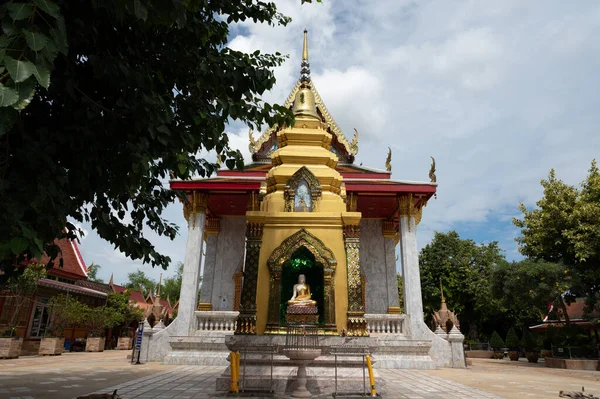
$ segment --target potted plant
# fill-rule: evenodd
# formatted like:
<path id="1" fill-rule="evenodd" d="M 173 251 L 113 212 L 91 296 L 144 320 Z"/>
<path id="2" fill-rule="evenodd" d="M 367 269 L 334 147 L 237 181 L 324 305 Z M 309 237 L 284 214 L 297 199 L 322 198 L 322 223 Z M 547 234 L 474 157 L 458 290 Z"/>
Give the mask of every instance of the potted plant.
<path id="1" fill-rule="evenodd" d="M 44 336 L 41 340 L 39 351 L 39 355 L 61 355 L 64 349 L 64 329 L 68 326 L 81 321 L 85 306 L 72 297 L 60 295 L 51 299 L 49 303 L 50 311 L 50 320 L 49 327 L 46 331 Z"/>
<path id="2" fill-rule="evenodd" d="M 524 328 L 521 344 L 522 347 L 525 351 L 527 360 L 531 363 L 537 363 L 539 358 L 539 346 L 537 340 L 532 335 L 528 328 Z"/>
<path id="3" fill-rule="evenodd" d="M 105 339 L 104 334 L 106 329 L 117 325 L 122 322 L 122 315 L 117 312 L 112 308 L 107 306 L 99 306 L 101 307 L 89 308 L 87 309 L 85 317 L 89 329 L 85 352 L 103 352 L 105 345 Z"/>
<path id="4" fill-rule="evenodd" d="M 21 320 L 19 320 L 21 314 L 24 306 L 28 305 L 30 306 L 37 290 L 37 286 L 38 280 L 46 276 L 46 271 L 44 265 L 36 263 L 32 263 L 22 270 L 20 269 L 15 269 L 15 275 L 10 277 L 7 281 L 3 289 L 7 294 L 5 296 L 7 301 L 12 301 L 13 307 L 12 313 L 8 327 L 0 331 L 0 358 L 18 358 L 22 347 L 23 341 L 19 335 L 17 329 Z"/>
<path id="5" fill-rule="evenodd" d="M 518 361 L 520 353 L 520 342 L 514 329 L 512 327 L 508 330 L 505 343 L 508 348 L 508 355 L 511 361 Z"/>
<path id="6" fill-rule="evenodd" d="M 18 335 L 15 327 L 8 327 L 0 331 L 0 358 L 18 358 L 20 353 L 23 341 Z"/>
<path id="7" fill-rule="evenodd" d="M 122 293 L 109 293 L 107 300 L 107 306 L 115 311 L 115 317 L 121 316 L 120 318 L 123 329 L 117 342 L 117 349 L 122 350 L 127 350 L 131 349 L 133 341 L 131 330 L 131 325 L 142 320 L 143 313 L 142 310 L 129 301 L 129 291 L 127 290 Z"/>
<path id="8" fill-rule="evenodd" d="M 497 332 L 495 331 L 494 331 L 491 337 L 490 341 L 490 345 L 494 352 L 494 354 L 493 358 L 496 359 L 503 359 L 504 357 L 504 352 L 503 350 L 504 346 L 504 342 Z"/>

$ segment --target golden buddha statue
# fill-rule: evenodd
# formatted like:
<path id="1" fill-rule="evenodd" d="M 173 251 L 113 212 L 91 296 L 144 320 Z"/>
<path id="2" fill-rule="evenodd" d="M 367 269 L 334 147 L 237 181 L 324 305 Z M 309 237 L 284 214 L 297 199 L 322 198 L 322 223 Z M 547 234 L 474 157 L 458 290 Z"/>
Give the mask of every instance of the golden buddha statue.
<path id="1" fill-rule="evenodd" d="M 298 284 L 295 284 L 293 288 L 293 294 L 292 298 L 288 301 L 288 305 L 303 305 L 316 306 L 317 302 L 311 299 L 311 295 L 310 288 L 306 281 L 305 275 L 300 274 L 298 278 Z"/>

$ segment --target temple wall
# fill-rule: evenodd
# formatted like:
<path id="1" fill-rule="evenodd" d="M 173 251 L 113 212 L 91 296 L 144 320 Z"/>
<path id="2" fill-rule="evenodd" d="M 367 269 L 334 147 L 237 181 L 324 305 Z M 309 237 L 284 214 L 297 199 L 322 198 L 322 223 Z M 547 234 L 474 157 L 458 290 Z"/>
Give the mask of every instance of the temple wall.
<path id="1" fill-rule="evenodd" d="M 233 275 L 242 268 L 244 258 L 246 221 L 245 217 L 222 217 L 220 221 L 220 229 L 216 246 L 216 254 L 210 303 L 212 303 L 212 309 L 216 311 L 232 311 L 234 307 L 234 301 L 235 289 Z"/>
<path id="2" fill-rule="evenodd" d="M 369 313 L 382 314 L 387 313 L 388 305 L 388 279 L 386 267 L 386 259 L 384 238 L 382 232 L 382 224 L 381 220 L 367 220 L 363 219 L 360 223 L 361 230 L 360 235 L 361 266 L 362 272 L 367 280 L 365 288 L 366 306 L 365 313 Z"/>

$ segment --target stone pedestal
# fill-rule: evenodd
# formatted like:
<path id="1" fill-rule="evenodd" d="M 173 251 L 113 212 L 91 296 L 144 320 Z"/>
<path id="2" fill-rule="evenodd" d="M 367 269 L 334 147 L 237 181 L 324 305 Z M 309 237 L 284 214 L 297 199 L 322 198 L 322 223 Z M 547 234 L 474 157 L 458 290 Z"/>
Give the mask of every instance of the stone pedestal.
<path id="1" fill-rule="evenodd" d="M 286 322 L 290 324 L 317 324 L 319 315 L 317 306 L 311 305 L 290 305 L 287 307 L 286 318 Z"/>

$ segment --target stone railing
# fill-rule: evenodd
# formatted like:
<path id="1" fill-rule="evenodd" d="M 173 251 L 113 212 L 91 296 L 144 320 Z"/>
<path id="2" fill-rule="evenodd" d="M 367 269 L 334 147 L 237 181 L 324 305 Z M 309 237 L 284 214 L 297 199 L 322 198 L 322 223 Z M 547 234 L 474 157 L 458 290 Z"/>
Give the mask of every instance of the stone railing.
<path id="1" fill-rule="evenodd" d="M 403 334 L 403 326 L 405 315 L 403 314 L 365 314 L 364 316 L 367 321 L 368 327 L 368 331 L 370 335 L 380 335 L 399 334 Z"/>
<path id="2" fill-rule="evenodd" d="M 221 332 L 233 334 L 236 328 L 236 322 L 239 312 L 235 311 L 197 311 L 195 312 L 197 323 L 197 332 Z"/>

